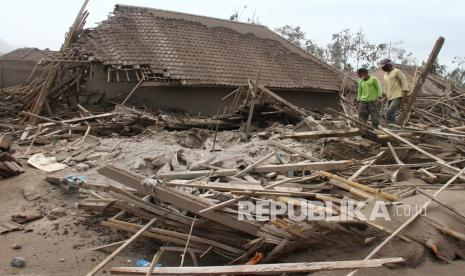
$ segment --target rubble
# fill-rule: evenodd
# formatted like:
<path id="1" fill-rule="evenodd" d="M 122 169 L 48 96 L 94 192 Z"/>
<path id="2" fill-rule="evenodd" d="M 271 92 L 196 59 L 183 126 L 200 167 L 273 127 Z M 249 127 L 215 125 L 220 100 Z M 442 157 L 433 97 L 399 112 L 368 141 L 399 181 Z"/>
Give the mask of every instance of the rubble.
<path id="1" fill-rule="evenodd" d="M 92 247 L 92 251 L 117 248 L 94 267 L 89 267 L 89 275 L 93 275 L 140 237 L 153 240 L 159 247 L 152 260 L 143 262 L 145 267 L 112 267 L 111 274 L 154 275 L 224 275 L 314 272 L 320 270 L 369 268 L 390 264 L 413 267 L 422 263 L 426 256 L 449 263 L 463 257 L 465 223 L 464 185 L 465 143 L 465 92 L 459 88 L 448 89 L 443 96 L 413 97 L 402 119 L 402 126 L 385 126 L 375 129 L 357 120 L 349 91 L 342 87 L 340 97 L 341 110 L 307 110 L 288 101 L 260 83 L 259 75 L 222 99 L 233 101 L 221 115 L 205 116 L 145 109 L 143 105 L 128 107 L 125 103 L 137 87 L 133 88 L 122 103 L 106 103 L 104 107 L 78 103 L 76 88 L 88 74 L 83 57 L 70 46 L 80 34 L 88 13 L 81 10 L 67 37 L 60 54 L 68 60 L 52 61 L 43 75 L 27 84 L 0 90 L 5 100 L 0 104 L 0 131 L 0 178 L 13 177 L 26 171 L 19 160 L 28 160 L 29 165 L 47 173 L 45 180 L 65 192 L 59 196 L 78 198 L 77 209 L 68 210 L 66 204 L 45 210 L 33 209 L 13 215 L 10 221 L 0 223 L 0 234 L 24 229 L 24 224 L 46 217 L 50 220 L 79 215 L 96 221 L 110 233 L 123 233 L 130 238 Z M 359 249 L 372 249 L 364 259 L 356 260 L 319 262 L 315 255 L 336 256 L 340 252 L 352 253 Z M 161 256 L 169 252 L 183 253 L 169 257 L 181 266 L 158 266 Z M 22 193 L 28 201 L 38 201 L 43 197 L 30 188 Z M 304 255 L 309 262 L 286 261 L 297 255 Z M 11 265 L 23 267 L 25 259 L 15 258 Z M 194 266 L 183 266 L 187 256 Z M 355 208 L 355 214 L 348 211 L 347 206 Z M 421 83 L 414 85 L 417 93 Z M 393 246 L 388 250 L 384 247 L 389 243 Z"/>

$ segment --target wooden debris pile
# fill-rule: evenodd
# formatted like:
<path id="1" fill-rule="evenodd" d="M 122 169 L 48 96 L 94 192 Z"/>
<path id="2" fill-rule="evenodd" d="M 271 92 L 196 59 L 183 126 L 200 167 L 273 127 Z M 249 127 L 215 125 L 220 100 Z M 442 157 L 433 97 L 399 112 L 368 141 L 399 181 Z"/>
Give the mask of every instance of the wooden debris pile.
<path id="1" fill-rule="evenodd" d="M 20 174 L 24 172 L 24 170 L 18 161 L 10 154 L 6 152 L 0 152 L 0 179 L 6 178 Z"/>
<path id="2" fill-rule="evenodd" d="M 28 81 L 28 83 L 6 88 L 0 90 L 0 96 L 2 100 L 0 103 L 0 117 L 7 117 L 11 118 L 18 115 L 22 111 L 29 111 L 35 115 L 39 115 L 44 111 L 50 115 L 60 109 L 69 109 L 69 107 L 75 107 L 78 102 L 78 98 L 79 87 L 87 73 L 87 63 L 81 60 L 80 56 L 72 47 L 81 34 L 85 23 L 89 13 L 85 10 L 88 0 L 86 0 L 69 30 L 61 48 L 53 60 L 49 60 L 42 74 L 34 79 Z M 32 117 L 30 122 L 34 123 L 36 118 Z"/>
<path id="3" fill-rule="evenodd" d="M 291 253 L 311 249 L 316 252 L 323 249 L 346 250 L 365 246 L 366 240 L 376 240 L 388 236 L 375 251 L 379 251 L 387 242 L 396 237 L 408 242 L 410 247 L 420 245 L 432 249 L 431 240 L 435 241 L 435 257 L 451 261 L 460 251 L 444 235 L 461 240 L 458 229 L 451 228 L 435 216 L 425 219 L 416 214 L 398 218 L 388 222 L 377 219 L 364 220 L 346 213 L 345 204 L 363 205 L 362 212 L 368 216 L 375 202 L 383 202 L 391 215 L 395 216 L 395 206 L 409 205 L 411 200 L 418 200 L 423 204 L 438 204 L 435 197 L 447 188 L 446 193 L 460 189 L 464 179 L 465 152 L 462 134 L 445 129 L 419 128 L 380 129 L 377 135 L 384 139 L 380 144 L 360 137 L 358 131 L 349 128 L 335 129 L 330 127 L 348 123 L 340 119 L 332 120 L 323 117 L 320 121 L 308 115 L 303 132 L 290 131 L 256 136 L 265 139 L 266 152 L 251 162 L 234 165 L 221 158 L 208 158 L 204 160 L 191 160 L 181 150 L 172 156 L 151 160 L 157 170 L 149 178 L 112 165 L 106 165 L 98 172 L 120 184 L 82 183 L 81 188 L 92 190 L 95 198 L 83 199 L 78 207 L 88 212 L 114 216 L 101 223 L 110 228 L 136 234 L 131 239 L 120 243 L 115 255 L 125 248 L 132 240 L 142 235 L 189 254 L 194 264 L 203 263 L 205 256 L 213 257 L 226 266 L 217 271 L 234 271 L 249 261 L 267 263 L 283 259 Z M 152 262 L 152 268 L 114 268 L 114 274 L 131 272 L 137 274 L 153 272 L 165 275 L 197 272 L 197 270 L 179 268 L 155 269 L 161 253 L 157 253 Z M 288 205 L 295 207 L 295 215 L 322 214 L 328 219 L 318 220 L 314 217 L 297 220 L 287 211 L 272 217 L 260 211 L 264 202 L 266 207 Z M 440 201 L 444 209 L 439 214 L 453 217 L 462 212 L 450 213 L 447 202 Z M 318 148 L 309 152 L 305 150 L 305 141 Z M 108 257 L 92 271 L 97 272 L 106 264 Z M 409 250 L 399 255 L 412 260 Z M 250 274 L 258 273 L 260 266 L 255 266 Z M 355 153 L 347 153 L 350 146 Z"/>
<path id="4" fill-rule="evenodd" d="M 260 122 L 264 122 L 277 121 L 295 123 L 300 121 L 311 115 L 320 117 L 320 115 L 295 105 L 287 101 L 275 93 L 263 86 L 259 84 L 259 79 L 253 80 L 249 80 L 249 87 L 240 87 L 223 98 L 222 101 L 232 97 L 232 101 L 230 106 L 224 110 L 224 115 L 232 117 L 236 116 L 240 117 L 245 124 L 244 130 L 247 134 L 250 130 L 251 124 L 253 119 L 255 123 Z"/>
<path id="5" fill-rule="evenodd" d="M 12 137 L 8 135 L 2 135 L 0 138 L 0 179 L 10 177 L 25 172 L 21 165 L 10 153 L 12 141 Z"/>
<path id="6" fill-rule="evenodd" d="M 92 183 L 82 184 L 80 188 L 91 189 L 97 198 L 82 200 L 78 207 L 92 213 L 102 213 L 114 216 L 101 223 L 107 227 L 132 233 L 152 238 L 168 246 L 179 246 L 190 252 L 195 264 L 207 256 L 218 258 L 224 264 L 242 264 L 252 260 L 256 262 L 271 262 L 298 251 L 310 248 L 317 250 L 329 247 L 341 250 L 363 245 L 365 238 L 380 235 L 378 229 L 368 231 L 365 223 L 352 218 L 331 221 L 306 219 L 296 222 L 290 213 L 283 213 L 272 219 L 267 218 L 269 213 L 261 214 L 255 209 L 244 209 L 244 202 L 257 206 L 265 203 L 269 206 L 288 204 L 296 207 L 296 214 L 321 213 L 335 218 L 344 214 L 340 209 L 346 196 L 351 195 L 354 201 L 375 198 L 391 202 L 400 198 L 395 195 L 366 186 L 335 174 L 356 170 L 364 162 L 351 160 L 339 160 L 325 161 L 299 151 L 274 140 L 269 140 L 270 152 L 252 163 L 234 168 L 227 168 L 225 160 L 187 160 L 178 153 L 170 159 L 159 160 L 159 170 L 153 178 L 148 178 L 111 165 L 99 169 L 99 173 L 119 183 L 107 186 Z M 289 152 L 302 161 L 289 162 L 281 156 L 283 152 Z M 103 267 L 108 258 L 92 271 L 90 275 Z M 334 207 L 326 207 L 318 203 L 331 202 Z M 186 171 L 179 163 L 190 163 Z M 145 226 L 138 223 L 141 219 L 149 222 Z M 121 250 L 128 244 L 121 242 Z M 115 274 L 123 271 L 115 268 Z M 240 219 L 242 212 L 246 219 Z"/>

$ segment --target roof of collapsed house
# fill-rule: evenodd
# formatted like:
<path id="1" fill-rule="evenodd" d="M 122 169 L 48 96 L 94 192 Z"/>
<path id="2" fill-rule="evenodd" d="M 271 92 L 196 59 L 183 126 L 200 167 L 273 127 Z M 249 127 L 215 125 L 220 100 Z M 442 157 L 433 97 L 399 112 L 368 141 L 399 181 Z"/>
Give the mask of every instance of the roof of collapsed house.
<path id="1" fill-rule="evenodd" d="M 7 53 L 0 57 L 0 59 L 5 60 L 22 60 L 33 61 L 37 62 L 44 58 L 50 58 L 54 56 L 57 52 L 49 50 L 41 50 L 37 48 L 29 48 L 25 47 L 23 48 L 19 48 Z"/>
<path id="2" fill-rule="evenodd" d="M 429 73 L 422 87 L 421 94 L 423 96 L 442 96 L 446 95 L 445 89 L 448 81 L 441 76 L 437 74 L 433 73 Z M 395 67 L 401 70 L 405 75 L 410 86 L 412 86 L 415 79 L 419 77 L 422 69 L 423 68 L 415 66 L 400 64 L 395 64 Z M 386 86 L 384 82 L 384 78 L 385 72 L 380 68 L 370 72 L 370 74 L 376 77 L 380 80 L 385 90 Z"/>
<path id="3" fill-rule="evenodd" d="M 341 74 L 330 66 L 287 41 L 264 26 L 148 8 L 120 5 L 116 5 L 113 15 L 93 29 L 89 29 L 80 42 L 80 52 L 108 65 L 136 68 L 141 65 L 148 65 L 154 73 L 162 74 L 187 85 L 217 85 L 236 86 L 247 85 L 248 78 L 255 78 L 260 72 L 260 83 L 273 88 L 309 89 L 323 91 L 339 91 L 341 84 Z"/>

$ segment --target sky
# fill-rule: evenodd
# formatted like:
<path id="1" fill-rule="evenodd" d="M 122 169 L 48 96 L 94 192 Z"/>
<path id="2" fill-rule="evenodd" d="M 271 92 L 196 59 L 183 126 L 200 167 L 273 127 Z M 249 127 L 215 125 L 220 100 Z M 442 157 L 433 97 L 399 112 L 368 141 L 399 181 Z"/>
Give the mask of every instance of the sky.
<path id="1" fill-rule="evenodd" d="M 87 8 L 90 13 L 86 26 L 90 27 L 107 18 L 112 11 L 115 4 L 121 4 L 150 7 L 195 14 L 227 19 L 237 10 L 243 11 L 241 20 L 245 21 L 254 14 L 261 24 L 273 29 L 287 24 L 301 27 L 308 37 L 320 45 L 326 45 L 330 40 L 332 34 L 349 27 L 353 31 L 362 28 L 371 43 L 391 42 L 397 44 L 402 41 L 402 46 L 420 60 L 426 60 L 438 36 L 445 36 L 445 43 L 439 56 L 439 61 L 449 66 L 454 56 L 465 56 L 465 0 L 444 0 L 440 1 L 422 0 L 386 0 L 382 1 L 372 0 L 289 0 L 285 1 L 271 0 L 164 0 L 91 0 Z M 84 0 L 0 0 L 0 39 L 17 47 L 32 47 L 58 49 L 63 42 L 65 34 Z"/>

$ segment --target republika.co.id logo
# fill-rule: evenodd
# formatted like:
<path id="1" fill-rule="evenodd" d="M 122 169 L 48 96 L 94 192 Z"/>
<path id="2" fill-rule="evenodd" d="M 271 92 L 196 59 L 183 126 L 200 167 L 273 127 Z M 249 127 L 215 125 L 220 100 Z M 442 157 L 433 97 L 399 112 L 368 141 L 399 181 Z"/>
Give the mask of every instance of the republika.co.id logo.
<path id="1" fill-rule="evenodd" d="M 388 210 L 388 205 L 383 201 L 374 201 L 367 210 L 361 211 L 368 203 L 362 202 L 344 199 L 337 205 L 330 201 L 323 202 L 319 201 L 295 200 L 287 203 L 276 201 L 269 201 L 265 200 L 251 201 L 244 200 L 238 202 L 238 219 L 252 221 L 271 221 L 281 217 L 286 217 L 293 221 L 317 220 L 322 221 L 350 221 L 357 220 L 361 221 L 382 219 L 387 221 L 391 221 L 391 215 L 400 216 L 411 216 L 419 210 L 417 206 L 407 205 L 393 205 L 394 209 Z M 426 209 L 423 209 L 421 215 L 426 215 Z"/>

